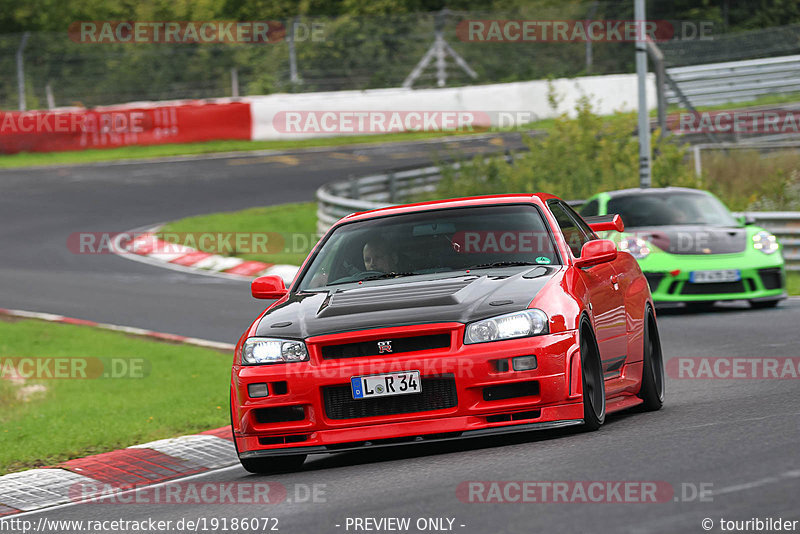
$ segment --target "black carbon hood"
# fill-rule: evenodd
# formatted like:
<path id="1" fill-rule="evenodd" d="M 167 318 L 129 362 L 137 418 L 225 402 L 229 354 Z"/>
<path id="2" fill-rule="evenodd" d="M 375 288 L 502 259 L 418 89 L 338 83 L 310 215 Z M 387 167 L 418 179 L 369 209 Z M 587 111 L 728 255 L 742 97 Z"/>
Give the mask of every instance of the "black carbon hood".
<path id="1" fill-rule="evenodd" d="M 631 228 L 626 231 L 650 242 L 660 249 L 672 254 L 683 255 L 731 254 L 743 252 L 747 245 L 747 230 L 743 228 L 729 227 L 697 226 L 686 226 L 662 227 Z"/>
<path id="2" fill-rule="evenodd" d="M 490 273 L 463 274 L 431 280 L 413 281 L 398 279 L 376 284 L 343 288 L 331 287 L 329 291 L 291 293 L 287 301 L 269 309 L 257 326 L 256 336 L 275 336 L 302 339 L 314 336 L 350 331 L 416 324 L 450 322 L 464 323 L 488 317 L 526 309 L 533 298 L 562 267 L 539 266 L 518 271 L 496 270 Z"/>

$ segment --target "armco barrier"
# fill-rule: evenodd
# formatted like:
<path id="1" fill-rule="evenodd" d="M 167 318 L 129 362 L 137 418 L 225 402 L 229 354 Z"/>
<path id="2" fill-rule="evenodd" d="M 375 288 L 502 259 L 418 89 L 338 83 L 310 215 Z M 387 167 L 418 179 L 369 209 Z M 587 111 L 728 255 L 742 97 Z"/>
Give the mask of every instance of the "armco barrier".
<path id="1" fill-rule="evenodd" d="M 0 112 L 0 154 L 11 154 L 21 152 L 44 152 L 117 147 L 131 145 L 152 145 L 156 144 L 197 142 L 226 139 L 250 139 L 252 131 L 251 104 L 244 102 L 181 101 L 172 103 L 135 104 L 92 109 L 74 109 L 50 111 L 10 112 Z"/>
<path id="2" fill-rule="evenodd" d="M 321 236 L 337 221 L 350 213 L 375 209 L 403 202 L 416 194 L 434 191 L 437 183 L 441 178 L 441 171 L 439 167 L 432 166 L 423 168 L 373 175 L 325 184 L 317 190 L 317 231 Z M 786 269 L 790 271 L 800 271 L 800 212 L 749 212 L 733 214 L 737 216 L 751 216 L 756 224 L 775 234 L 783 246 L 783 255 L 786 262 Z M 460 164 L 456 163 L 452 167 L 457 170 Z M 579 204 L 583 201 L 574 201 L 569 204 Z"/>

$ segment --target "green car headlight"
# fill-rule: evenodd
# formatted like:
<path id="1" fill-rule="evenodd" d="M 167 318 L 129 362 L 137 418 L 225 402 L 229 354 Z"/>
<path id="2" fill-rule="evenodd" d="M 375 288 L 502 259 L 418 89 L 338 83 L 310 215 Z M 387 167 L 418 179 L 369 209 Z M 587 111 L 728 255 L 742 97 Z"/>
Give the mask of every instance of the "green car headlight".
<path id="1" fill-rule="evenodd" d="M 295 340 L 290 340 L 274 338 L 252 337 L 246 340 L 242 348 L 241 359 L 243 364 L 256 365 L 262 364 L 285 363 L 307 361 L 309 358 L 308 352 L 304 342 Z"/>
<path id="2" fill-rule="evenodd" d="M 464 344 L 473 344 L 539 335 L 548 333 L 548 316 L 540 309 L 530 309 L 524 311 L 507 314 L 475 322 L 466 326 Z"/>
<path id="3" fill-rule="evenodd" d="M 777 251 L 779 247 L 776 236 L 766 231 L 760 231 L 752 236 L 753 243 L 753 247 L 758 250 L 767 255 L 772 254 Z"/>
<path id="4" fill-rule="evenodd" d="M 620 241 L 618 248 L 621 251 L 628 252 L 638 260 L 646 258 L 652 251 L 648 242 L 640 238 L 627 238 Z"/>

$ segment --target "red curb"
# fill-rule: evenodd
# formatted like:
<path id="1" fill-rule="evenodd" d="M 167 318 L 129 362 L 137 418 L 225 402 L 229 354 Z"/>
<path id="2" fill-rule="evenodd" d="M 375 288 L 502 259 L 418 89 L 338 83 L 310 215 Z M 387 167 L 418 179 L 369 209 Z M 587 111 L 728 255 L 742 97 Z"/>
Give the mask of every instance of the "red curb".
<path id="1" fill-rule="evenodd" d="M 101 482 L 124 489 L 145 484 L 152 484 L 206 471 L 205 467 L 196 466 L 179 459 L 151 449 L 129 448 L 68 461 L 58 465 L 60 467 Z"/>
<path id="2" fill-rule="evenodd" d="M 274 265 L 256 261 L 246 261 L 229 269 L 224 270 L 223 272 L 245 276 L 252 276 Z"/>
<path id="3" fill-rule="evenodd" d="M 98 326 L 99 323 L 95 322 L 96 321 L 85 320 L 74 318 L 65 317 L 59 322 L 76 325 L 93 326 Z"/>
<path id="4" fill-rule="evenodd" d="M 21 512 L 21 510 L 19 510 L 0 504 L 0 517 L 16 514 Z"/>
<path id="5" fill-rule="evenodd" d="M 156 338 L 165 340 L 182 342 L 186 340 L 187 337 L 174 334 L 155 332 L 149 332 L 148 336 Z"/>
<path id="6" fill-rule="evenodd" d="M 206 431 L 199 433 L 202 435 L 211 435 L 220 438 L 225 439 L 232 442 L 233 440 L 232 434 L 232 430 L 230 426 L 226 426 Z"/>
<path id="7" fill-rule="evenodd" d="M 206 252 L 198 251 L 194 251 L 174 259 L 169 262 L 169 263 L 186 266 L 190 266 L 195 264 L 204 259 L 213 255 Z"/>

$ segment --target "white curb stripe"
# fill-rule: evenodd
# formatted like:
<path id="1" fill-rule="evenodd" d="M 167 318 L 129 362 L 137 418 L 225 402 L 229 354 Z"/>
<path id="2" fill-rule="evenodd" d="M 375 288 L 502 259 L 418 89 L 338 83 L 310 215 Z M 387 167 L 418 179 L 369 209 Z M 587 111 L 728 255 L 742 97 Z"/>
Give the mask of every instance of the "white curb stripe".
<path id="1" fill-rule="evenodd" d="M 74 488 L 76 484 L 94 484 L 96 480 L 62 469 L 35 469 L 26 471 L 0 476 L 0 503 L 24 511 L 28 511 L 70 502 L 70 490 Z"/>
<path id="2" fill-rule="evenodd" d="M 175 438 L 165 439 L 134 446 L 129 448 L 143 448 L 152 449 L 167 455 L 183 459 L 210 469 L 218 468 L 236 464 L 238 460 L 234 444 L 230 441 L 211 435 L 188 435 Z"/>

